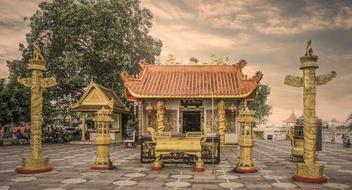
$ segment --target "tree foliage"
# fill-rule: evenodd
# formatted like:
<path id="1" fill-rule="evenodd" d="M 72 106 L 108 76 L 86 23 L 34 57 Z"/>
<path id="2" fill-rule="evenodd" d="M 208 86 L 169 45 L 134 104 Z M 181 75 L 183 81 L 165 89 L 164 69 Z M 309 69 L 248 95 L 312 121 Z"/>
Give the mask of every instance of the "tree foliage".
<path id="1" fill-rule="evenodd" d="M 258 119 L 258 123 L 261 124 L 266 123 L 267 121 L 267 117 L 271 115 L 271 106 L 267 104 L 267 99 L 270 94 L 270 88 L 268 85 L 264 85 L 260 84 L 258 88 L 258 93 L 254 101 L 250 102 L 248 106 L 251 110 L 252 109 L 256 110 L 256 118 Z"/>
<path id="2" fill-rule="evenodd" d="M 14 84 L 6 84 L 4 79 L 0 80 L 0 126 L 2 126 L 11 123 L 18 123 L 22 121 L 29 121 L 29 99 L 28 97 L 29 91 L 22 88 L 18 83 Z"/>
<path id="3" fill-rule="evenodd" d="M 47 71 L 44 75 L 56 77 L 58 85 L 45 91 L 45 116 L 54 117 L 53 114 L 58 113 L 62 115 L 69 114 L 68 107 L 77 100 L 91 79 L 104 86 L 115 89 L 119 95 L 122 95 L 123 85 L 119 75 L 122 70 L 126 70 L 131 74 L 135 74 L 139 72 L 139 68 L 138 61 L 143 58 L 152 64 L 155 60 L 154 56 L 160 55 L 161 48 L 162 44 L 160 40 L 156 39 L 149 35 L 149 31 L 152 26 L 152 13 L 147 9 L 141 8 L 139 0 L 102 0 L 98 1 L 90 0 L 54 0 L 51 2 L 43 2 L 39 4 L 39 9 L 33 16 L 29 18 L 31 31 L 25 35 L 28 46 L 20 44 L 20 49 L 22 52 L 22 59 L 18 62 L 8 62 L 8 66 L 10 71 L 10 84 L 16 85 L 16 77 L 29 77 L 30 73 L 26 68 L 33 49 L 32 44 L 36 43 L 40 46 L 46 62 Z"/>

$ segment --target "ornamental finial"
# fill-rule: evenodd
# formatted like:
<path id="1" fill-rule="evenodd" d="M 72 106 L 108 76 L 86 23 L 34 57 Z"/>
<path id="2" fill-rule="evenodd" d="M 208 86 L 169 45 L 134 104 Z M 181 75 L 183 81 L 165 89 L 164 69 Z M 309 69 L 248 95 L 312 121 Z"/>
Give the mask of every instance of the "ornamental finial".
<path id="1" fill-rule="evenodd" d="M 305 56 L 312 56 L 313 55 L 312 42 L 310 39 L 307 43 Z"/>
<path id="2" fill-rule="evenodd" d="M 35 60 L 39 60 L 43 62 L 44 64 L 45 62 L 44 57 L 42 56 L 40 48 L 35 44 L 33 44 L 33 50 L 34 48 L 33 55 L 32 59 Z"/>

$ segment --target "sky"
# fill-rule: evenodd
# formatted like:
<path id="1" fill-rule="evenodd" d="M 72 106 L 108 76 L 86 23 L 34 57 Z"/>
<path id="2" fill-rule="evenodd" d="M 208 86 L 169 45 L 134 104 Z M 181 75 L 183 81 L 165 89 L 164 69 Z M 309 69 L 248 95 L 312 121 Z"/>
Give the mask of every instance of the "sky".
<path id="1" fill-rule="evenodd" d="M 297 116 L 302 115 L 303 107 L 303 89 L 289 86 L 283 84 L 284 78 L 287 74 L 302 76 L 302 71 L 299 70 L 299 58 L 304 55 L 307 41 L 312 40 L 314 54 L 318 56 L 319 67 L 317 74 L 325 74 L 334 69 L 337 73 L 337 77 L 325 85 L 317 88 L 317 116 L 325 120 L 330 120 L 334 118 L 338 120 L 345 120 L 348 114 L 352 112 L 352 57 L 352 1 L 348 0 L 280 0 L 235 0 L 141 0 L 142 7 L 150 9 L 153 14 L 153 26 L 150 33 L 155 37 L 161 39 L 163 43 L 161 58 L 162 62 L 169 53 L 175 55 L 180 62 L 188 62 L 190 57 L 196 57 L 202 62 L 208 61 L 211 55 L 230 58 L 233 63 L 243 58 L 247 60 L 248 64 L 243 71 L 250 76 L 258 70 L 262 71 L 264 75 L 261 83 L 271 86 L 271 93 L 267 102 L 272 106 L 272 114 L 269 118 L 269 124 L 280 124 L 294 111 Z M 25 41 L 25 33 L 29 32 L 29 21 L 24 21 L 23 17 L 32 15 L 38 8 L 39 0 L 0 0 L 0 11 L 0 77 L 7 77 L 8 73 L 5 60 L 20 59 L 18 44 Z"/>

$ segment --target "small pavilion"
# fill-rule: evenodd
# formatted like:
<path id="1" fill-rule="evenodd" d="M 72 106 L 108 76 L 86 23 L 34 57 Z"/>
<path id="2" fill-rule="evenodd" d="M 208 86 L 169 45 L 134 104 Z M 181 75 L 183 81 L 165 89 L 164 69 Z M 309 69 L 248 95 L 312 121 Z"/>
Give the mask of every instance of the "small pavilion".
<path id="1" fill-rule="evenodd" d="M 286 138 L 287 140 L 290 132 L 291 129 L 292 131 L 295 124 L 296 124 L 298 119 L 295 114 L 293 110 L 292 111 L 292 112 L 290 116 L 286 119 L 283 121 L 286 125 Z"/>
<path id="2" fill-rule="evenodd" d="M 86 122 L 94 122 L 90 118 L 99 110 L 103 107 L 106 109 L 112 109 L 112 116 L 113 120 L 112 125 L 110 129 L 110 135 L 113 140 L 118 141 L 122 141 L 122 133 L 123 129 L 122 120 L 123 114 L 128 112 L 128 110 L 124 104 L 113 90 L 102 86 L 92 81 L 91 82 L 77 103 L 73 104 L 71 108 L 72 110 L 80 113 L 81 120 L 82 124 L 81 123 L 82 135 L 82 141 L 86 140 L 85 133 L 87 129 Z M 94 131 L 89 132 L 89 140 L 93 140 L 95 135 Z M 95 126 L 92 123 L 91 127 Z"/>
<path id="3" fill-rule="evenodd" d="M 286 125 L 287 123 L 287 126 L 294 126 L 295 122 L 296 124 L 298 119 L 296 116 L 293 110 L 292 109 L 292 113 L 291 114 L 288 118 L 283 121 Z"/>

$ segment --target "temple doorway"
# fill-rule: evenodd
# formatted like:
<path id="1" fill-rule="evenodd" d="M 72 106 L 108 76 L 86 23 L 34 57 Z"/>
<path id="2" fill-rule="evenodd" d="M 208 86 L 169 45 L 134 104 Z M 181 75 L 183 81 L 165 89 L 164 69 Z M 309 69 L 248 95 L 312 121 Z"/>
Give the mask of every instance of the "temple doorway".
<path id="1" fill-rule="evenodd" d="M 183 131 L 184 133 L 189 132 L 200 132 L 201 130 L 201 111 L 183 111 L 183 122 L 182 127 L 183 125 Z"/>

